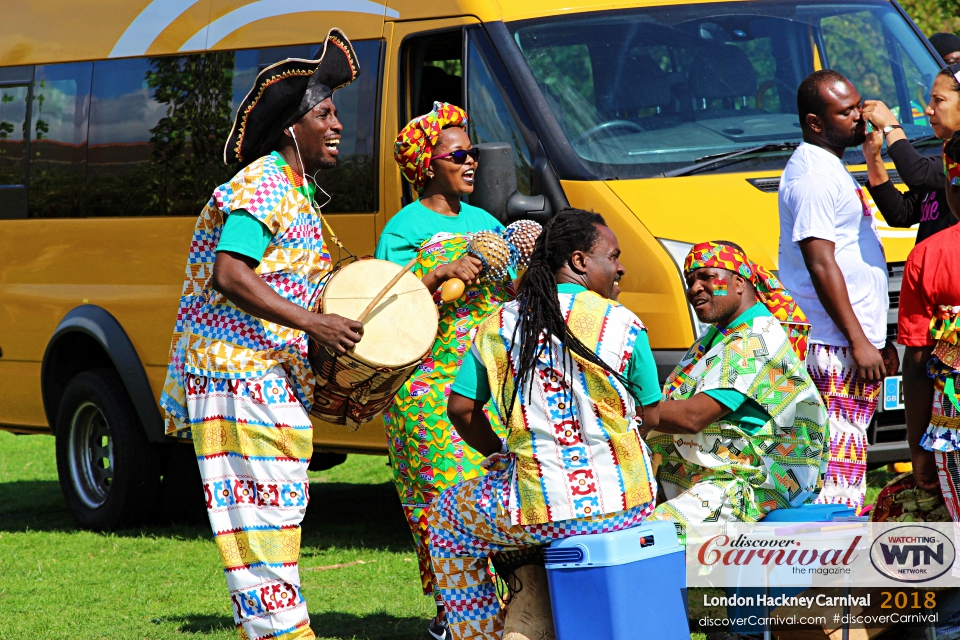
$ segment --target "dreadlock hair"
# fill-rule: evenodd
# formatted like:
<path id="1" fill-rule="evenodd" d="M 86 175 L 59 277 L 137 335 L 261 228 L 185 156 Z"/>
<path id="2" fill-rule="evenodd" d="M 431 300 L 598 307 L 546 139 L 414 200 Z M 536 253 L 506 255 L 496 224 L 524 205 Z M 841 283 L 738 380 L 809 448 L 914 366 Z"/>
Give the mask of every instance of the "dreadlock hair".
<path id="1" fill-rule="evenodd" d="M 604 370 L 630 389 L 636 386 L 602 360 L 573 334 L 566 323 L 557 295 L 557 284 L 555 272 L 568 263 L 574 251 L 590 252 L 598 239 L 600 226 L 606 226 L 604 218 L 596 213 L 573 208 L 566 208 L 559 211 L 544 227 L 537 240 L 517 298 L 518 320 L 512 338 L 512 344 L 519 347 L 512 394 L 508 394 L 508 385 L 502 386 L 501 405 L 505 413 L 505 424 L 509 425 L 514 403 L 521 388 L 531 392 L 537 365 L 542 352 L 546 351 L 550 368 L 555 370 L 553 343 L 555 337 L 561 344 L 563 369 L 562 384 L 566 394 L 569 387 L 566 383 L 572 367 L 572 354 Z"/>

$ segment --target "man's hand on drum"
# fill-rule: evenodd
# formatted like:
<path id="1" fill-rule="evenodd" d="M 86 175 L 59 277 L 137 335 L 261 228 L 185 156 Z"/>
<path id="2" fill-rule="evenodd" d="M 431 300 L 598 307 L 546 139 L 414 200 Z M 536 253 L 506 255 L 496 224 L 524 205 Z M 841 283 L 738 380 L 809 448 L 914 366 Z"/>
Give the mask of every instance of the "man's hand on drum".
<path id="1" fill-rule="evenodd" d="M 478 279 L 482 269 L 482 262 L 476 257 L 472 255 L 465 255 L 460 259 L 440 266 L 424 276 L 421 280 L 431 293 L 435 292 L 444 282 L 453 278 L 458 278 L 468 285 L 472 284 Z"/>
<path id="2" fill-rule="evenodd" d="M 311 340 L 315 341 L 320 345 L 339 355 L 344 355 L 362 339 L 363 327 L 362 323 L 334 314 L 313 314 L 307 326 L 303 327 Z"/>

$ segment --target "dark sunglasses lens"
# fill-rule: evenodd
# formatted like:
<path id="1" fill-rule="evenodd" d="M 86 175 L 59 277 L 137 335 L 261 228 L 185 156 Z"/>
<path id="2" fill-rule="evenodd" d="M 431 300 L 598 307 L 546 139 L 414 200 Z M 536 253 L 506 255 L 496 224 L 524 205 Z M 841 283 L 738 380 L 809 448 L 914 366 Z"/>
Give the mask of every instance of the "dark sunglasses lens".
<path id="1" fill-rule="evenodd" d="M 471 157 L 475 161 L 477 161 L 479 156 L 479 148 L 472 148 L 468 150 L 457 150 L 449 154 L 451 158 L 456 164 L 461 165 L 466 162 L 467 157 Z"/>

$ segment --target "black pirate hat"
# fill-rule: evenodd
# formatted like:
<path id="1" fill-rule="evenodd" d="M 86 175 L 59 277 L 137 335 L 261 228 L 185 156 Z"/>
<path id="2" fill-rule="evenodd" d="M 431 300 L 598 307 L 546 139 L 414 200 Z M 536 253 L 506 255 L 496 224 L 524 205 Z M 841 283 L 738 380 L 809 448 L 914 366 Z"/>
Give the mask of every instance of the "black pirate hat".
<path id="1" fill-rule="evenodd" d="M 238 108 L 232 129 L 225 146 L 224 159 L 227 164 L 238 163 L 245 164 L 268 153 L 278 140 L 282 130 L 295 122 L 317 104 L 332 95 L 334 91 L 354 81 L 360 72 L 357 56 L 349 40 L 338 28 L 329 30 L 320 55 L 317 60 L 286 59 L 263 69 L 258 75 L 253 87 Z"/>

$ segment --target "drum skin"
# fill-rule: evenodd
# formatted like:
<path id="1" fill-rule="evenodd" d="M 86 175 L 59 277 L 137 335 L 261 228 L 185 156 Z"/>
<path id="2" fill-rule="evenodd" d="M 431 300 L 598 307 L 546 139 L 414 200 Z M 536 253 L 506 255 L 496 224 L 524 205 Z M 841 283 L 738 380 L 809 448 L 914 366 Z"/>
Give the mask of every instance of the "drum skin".
<path id="1" fill-rule="evenodd" d="M 311 414 L 334 424 L 345 424 L 354 429 L 371 420 L 388 406 L 399 389 L 407 380 L 433 345 L 438 331 L 438 313 L 433 297 L 417 277 L 408 272 L 391 289 L 366 317 L 362 340 L 344 356 L 338 356 L 311 341 L 309 357 L 318 381 Z M 373 259 L 363 259 L 345 266 L 334 274 L 323 288 L 320 309 L 322 313 L 333 313 L 352 319 L 358 318 L 368 304 L 402 267 L 391 262 Z"/>

